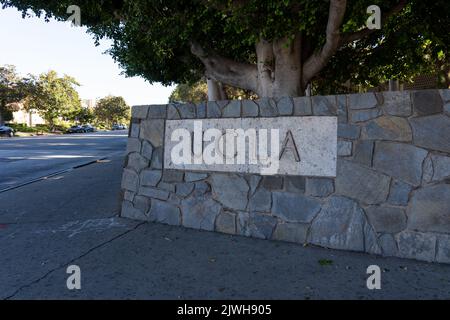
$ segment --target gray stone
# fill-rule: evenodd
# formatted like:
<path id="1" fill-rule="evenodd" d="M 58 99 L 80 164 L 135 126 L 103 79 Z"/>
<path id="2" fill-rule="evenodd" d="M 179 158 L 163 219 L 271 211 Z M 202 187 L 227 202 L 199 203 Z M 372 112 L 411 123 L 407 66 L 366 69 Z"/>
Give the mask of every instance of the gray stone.
<path id="1" fill-rule="evenodd" d="M 371 225 L 366 220 L 363 231 L 364 235 L 364 245 L 365 249 L 364 251 L 371 254 L 381 255 L 382 254 L 382 250 L 378 242 L 377 233 L 376 235 L 375 231 Z"/>
<path id="2" fill-rule="evenodd" d="M 407 120 L 403 118 L 399 117 L 389 116 L 384 116 L 370 121 L 363 127 L 362 136 L 363 139 L 372 140 L 380 140 L 403 141 L 408 142 L 412 141 L 412 132 L 409 124 Z"/>
<path id="3" fill-rule="evenodd" d="M 360 140 L 356 142 L 353 160 L 354 161 L 361 164 L 368 166 L 372 166 L 372 161 L 374 146 L 374 142 L 370 140 Z"/>
<path id="4" fill-rule="evenodd" d="M 344 124 L 338 124 L 338 136 L 339 138 L 352 139 L 359 139 L 361 130 L 360 126 L 356 125 L 343 123 Z"/>
<path id="5" fill-rule="evenodd" d="M 176 186 L 176 192 L 177 194 L 182 196 L 185 197 L 192 193 L 193 189 L 194 191 L 195 184 L 191 182 L 187 182 L 189 183 L 177 183 Z"/>
<path id="6" fill-rule="evenodd" d="M 311 101 L 312 99 L 312 104 L 313 114 L 317 116 L 336 116 L 337 114 L 336 96 L 312 96 Z"/>
<path id="7" fill-rule="evenodd" d="M 450 103 L 446 103 L 444 106 L 444 111 L 449 117 L 450 115 Z"/>
<path id="8" fill-rule="evenodd" d="M 141 150 L 141 142 L 140 140 L 136 138 L 133 138 L 129 137 L 127 143 L 127 148 L 126 152 L 128 153 L 135 152 L 139 153 Z"/>
<path id="9" fill-rule="evenodd" d="M 180 209 L 176 206 L 163 201 L 156 200 L 152 200 L 152 204 L 151 209 L 149 215 L 149 220 L 151 221 L 163 223 L 165 224 L 179 226 L 181 223 L 181 218 Z"/>
<path id="10" fill-rule="evenodd" d="M 387 91 L 383 93 L 384 101 L 383 108 L 386 114 L 397 116 L 410 116 L 412 113 L 411 100 L 410 91 Z"/>
<path id="11" fill-rule="evenodd" d="M 191 119 L 196 118 L 196 105 L 191 103 L 186 103 L 188 104 L 182 104 L 178 105 L 178 110 L 180 115 L 182 119 Z"/>
<path id="12" fill-rule="evenodd" d="M 147 118 L 152 119 L 166 119 L 167 105 L 151 105 L 149 108 L 148 114 Z"/>
<path id="13" fill-rule="evenodd" d="M 220 118 L 221 116 L 221 110 L 217 103 L 214 101 L 209 101 L 207 104 L 207 118 Z"/>
<path id="14" fill-rule="evenodd" d="M 338 156 L 351 156 L 352 154 L 352 150 L 353 144 L 351 141 L 339 140 L 337 144 L 337 152 Z"/>
<path id="15" fill-rule="evenodd" d="M 377 118 L 378 117 L 382 115 L 382 112 L 377 108 L 378 109 L 363 110 L 355 111 L 351 112 L 350 116 L 351 122 L 355 123 L 362 122 Z"/>
<path id="16" fill-rule="evenodd" d="M 404 231 L 396 236 L 398 245 L 399 252 L 399 256 L 405 258 L 409 258 L 413 259 L 424 260 L 430 262 L 434 261 L 436 248 L 436 236 L 434 235 L 408 231 Z"/>
<path id="17" fill-rule="evenodd" d="M 345 160 L 339 160 L 337 168 L 337 176 L 335 182 L 336 193 L 355 199 L 367 204 L 378 204 L 384 202 L 386 199 L 389 191 L 390 177 L 364 167 L 356 163 Z"/>
<path id="18" fill-rule="evenodd" d="M 276 106 L 276 102 L 271 98 L 262 98 L 257 100 L 256 101 L 256 102 L 259 106 L 260 112 L 260 116 L 265 117 L 273 117 L 278 116 L 277 108 Z"/>
<path id="19" fill-rule="evenodd" d="M 143 169 L 147 168 L 149 165 L 149 161 L 138 153 L 130 153 L 128 156 L 127 168 L 133 169 L 134 171 L 139 172 Z"/>
<path id="20" fill-rule="evenodd" d="M 215 223 L 215 231 L 224 233 L 229 234 L 236 234 L 236 214 L 232 213 L 233 212 L 224 211 L 217 216 Z"/>
<path id="21" fill-rule="evenodd" d="M 123 171 L 121 187 L 126 190 L 137 192 L 139 184 L 139 177 L 137 173 L 132 170 L 128 169 L 125 168 Z"/>
<path id="22" fill-rule="evenodd" d="M 382 250 L 382 255 L 385 256 L 391 257 L 399 255 L 398 254 L 398 247 L 395 238 L 392 234 L 384 234 L 380 236 L 378 240 Z"/>
<path id="23" fill-rule="evenodd" d="M 374 163 L 373 161 L 374 168 L 391 176 L 400 179 L 413 185 L 420 185 L 422 174 L 422 164 L 428 153 L 426 150 L 407 144 L 388 142 L 377 142 L 375 148 Z"/>
<path id="24" fill-rule="evenodd" d="M 305 178 L 301 176 L 287 176 L 285 177 L 284 178 L 284 190 L 288 192 L 299 193 L 303 193 L 305 190 Z"/>
<path id="25" fill-rule="evenodd" d="M 293 97 L 294 107 L 294 116 L 305 116 L 312 115 L 312 108 L 311 97 L 295 97 L 294 99 Z"/>
<path id="26" fill-rule="evenodd" d="M 261 188 L 261 189 L 257 190 L 251 197 L 249 203 L 249 210 L 251 211 L 266 212 L 270 212 L 271 208 L 272 199 L 271 198 L 271 192 Z"/>
<path id="27" fill-rule="evenodd" d="M 147 141 L 143 141 L 142 144 L 142 148 L 141 152 L 142 156 L 143 156 L 147 159 L 151 160 L 152 158 L 153 150 L 153 146 Z"/>
<path id="28" fill-rule="evenodd" d="M 122 203 L 121 212 L 120 216 L 126 218 L 138 220 L 147 220 L 147 218 L 145 214 L 141 211 L 135 208 L 134 207 L 132 203 L 128 201 L 123 201 Z"/>
<path id="29" fill-rule="evenodd" d="M 273 192 L 273 202 L 272 213 L 285 221 L 292 222 L 297 222 L 308 223 L 312 221 L 312 220 L 320 210 L 321 204 L 317 199 L 307 197 L 303 195 L 299 194 L 294 194 L 282 192 Z"/>
<path id="30" fill-rule="evenodd" d="M 241 116 L 241 101 L 239 100 L 232 100 L 223 110 L 223 117 L 230 117 L 237 118 Z"/>
<path id="31" fill-rule="evenodd" d="M 262 179 L 262 177 L 258 175 L 250 175 L 245 177 L 250 187 L 250 195 L 253 195 L 257 188 L 258 188 L 259 184 Z"/>
<path id="32" fill-rule="evenodd" d="M 141 121 L 140 136 L 141 139 L 149 141 L 154 148 L 162 146 L 163 142 L 164 130 L 164 120 L 156 119 L 149 120 Z"/>
<path id="33" fill-rule="evenodd" d="M 123 200 L 130 201 L 128 202 L 133 202 L 135 195 L 135 193 L 127 190 L 123 193 Z"/>
<path id="34" fill-rule="evenodd" d="M 167 200 L 169 197 L 169 192 L 167 192 L 167 191 L 149 187 L 145 187 L 141 186 L 139 189 L 139 195 L 141 195 L 152 198 L 162 200 Z"/>
<path id="35" fill-rule="evenodd" d="M 438 90 L 432 89 L 430 90 L 421 90 L 413 92 L 412 95 L 414 114 L 420 116 L 424 116 L 443 112 L 443 102 L 439 93 Z"/>
<path id="36" fill-rule="evenodd" d="M 140 182 L 142 186 L 150 186 L 155 187 L 160 182 L 162 174 L 162 170 L 157 170 L 145 169 L 147 170 L 143 170 L 140 174 Z"/>
<path id="37" fill-rule="evenodd" d="M 332 196 L 324 206 L 312 224 L 311 227 L 308 241 L 313 244 L 330 248 L 351 250 L 358 251 L 365 251 L 365 231 L 366 222 L 363 210 L 358 205 L 356 202 L 347 198 Z"/>
<path id="38" fill-rule="evenodd" d="M 206 118 L 206 104 L 207 103 L 203 102 L 196 105 L 197 113 L 197 117 L 198 119 L 202 119 Z"/>
<path id="39" fill-rule="evenodd" d="M 264 176 L 262 179 L 261 186 L 269 190 L 281 190 L 283 187 L 283 179 L 282 177 L 274 176 Z"/>
<path id="40" fill-rule="evenodd" d="M 284 241 L 305 244 L 307 241 L 307 236 L 309 228 L 309 224 L 289 223 L 279 223 L 276 227 L 274 232 L 272 236 L 272 239 L 280 241 Z"/>
<path id="41" fill-rule="evenodd" d="M 450 235 L 437 235 L 437 244 L 436 261 L 440 263 L 445 263 L 449 264 L 450 262 Z"/>
<path id="42" fill-rule="evenodd" d="M 248 201 L 247 198 L 249 187 L 245 179 L 237 175 L 233 174 L 223 174 L 215 173 L 210 176 L 210 181 L 212 185 L 213 194 L 216 200 L 222 203 L 225 207 L 234 209 L 239 210 L 245 210 Z"/>
<path id="43" fill-rule="evenodd" d="M 169 183 L 178 182 L 182 182 L 184 177 L 184 172 L 179 170 L 164 170 L 163 174 L 162 181 Z"/>
<path id="44" fill-rule="evenodd" d="M 133 203 L 134 207 L 144 213 L 146 213 L 149 211 L 151 203 L 151 201 L 148 197 L 138 195 L 134 197 Z"/>
<path id="45" fill-rule="evenodd" d="M 406 227 L 407 221 L 405 211 L 402 209 L 394 207 L 380 206 L 368 206 L 365 210 L 369 221 L 374 228 L 377 233 L 397 233 L 403 231 Z"/>
<path id="46" fill-rule="evenodd" d="M 199 182 L 195 182 L 195 186 L 193 196 L 196 197 L 203 195 L 209 192 L 210 192 L 210 186 L 205 182 L 201 181 Z"/>
<path id="47" fill-rule="evenodd" d="M 162 169 L 163 153 L 163 148 L 161 147 L 157 147 L 159 148 L 154 149 L 152 155 L 151 164 L 151 168 L 156 169 Z"/>
<path id="48" fill-rule="evenodd" d="M 190 172 L 186 172 L 185 175 L 185 181 L 188 182 L 193 182 L 203 180 L 207 178 L 209 176 L 205 173 L 200 173 Z"/>
<path id="49" fill-rule="evenodd" d="M 411 198 L 410 204 L 407 210 L 408 218 L 408 229 L 426 232 L 433 232 L 450 233 L 450 184 L 442 184 L 429 186 L 416 190 L 413 194 Z"/>
<path id="50" fill-rule="evenodd" d="M 257 117 L 259 114 L 259 110 L 258 106 L 254 101 L 250 100 L 243 100 L 242 103 L 242 116 L 245 117 Z"/>
<path id="51" fill-rule="evenodd" d="M 439 151 L 450 153 L 450 117 L 443 115 L 434 115 L 432 116 L 416 118 L 410 120 L 413 130 L 413 135 L 414 143 L 418 146 Z"/>
<path id="52" fill-rule="evenodd" d="M 347 102 L 347 95 L 337 95 L 336 97 L 337 105 L 338 111 L 337 109 L 338 115 L 338 122 L 341 123 L 347 123 L 348 119 Z"/>
<path id="53" fill-rule="evenodd" d="M 181 205 L 182 209 L 183 217 L 182 222 L 183 226 L 192 228 L 205 230 L 212 231 L 214 230 L 215 221 L 221 210 L 221 207 L 222 206 L 209 197 L 204 196 L 200 197 L 193 197 L 183 200 Z"/>
<path id="54" fill-rule="evenodd" d="M 432 155 L 431 158 L 433 165 L 434 171 L 432 179 L 432 181 L 440 181 L 445 179 L 450 178 L 450 157 L 439 155 Z"/>
<path id="55" fill-rule="evenodd" d="M 423 164 L 423 168 L 422 183 L 423 184 L 431 182 L 433 177 L 434 172 L 433 163 L 430 155 L 428 155 Z"/>
<path id="56" fill-rule="evenodd" d="M 289 116 L 293 114 L 293 102 L 291 98 L 289 97 L 284 97 L 280 99 L 277 104 L 278 110 L 280 116 Z"/>
<path id="57" fill-rule="evenodd" d="M 171 193 L 167 202 L 173 205 L 179 206 L 181 205 L 181 201 L 185 198 L 179 194 Z"/>
<path id="58" fill-rule="evenodd" d="M 388 203 L 395 205 L 404 206 L 408 205 L 409 195 L 412 190 L 412 186 L 408 184 L 398 180 L 393 180 L 392 185 L 391 183 L 390 191 L 388 199 Z"/>
<path id="59" fill-rule="evenodd" d="M 317 197 L 326 197 L 333 193 L 334 192 L 334 188 L 333 179 L 327 178 L 307 178 L 306 181 L 306 195 Z"/>
<path id="60" fill-rule="evenodd" d="M 450 100 L 450 89 L 442 89 L 440 90 L 439 90 L 441 97 L 444 102 L 449 102 Z"/>
<path id="61" fill-rule="evenodd" d="M 130 138 L 138 138 L 140 133 L 140 121 L 138 122 L 132 122 L 130 126 Z M 132 121 L 136 121 L 138 119 L 132 119 Z"/>
<path id="62" fill-rule="evenodd" d="M 250 214 L 246 214 L 240 213 L 239 216 L 238 233 L 242 235 L 264 239 L 270 239 L 272 236 L 275 227 L 277 223 L 277 219 L 275 217 L 251 212 Z"/>
<path id="63" fill-rule="evenodd" d="M 148 114 L 149 106 L 147 105 L 141 105 L 139 106 L 133 106 L 132 109 L 132 118 L 137 119 L 146 119 Z"/>
<path id="64" fill-rule="evenodd" d="M 181 119 L 177 106 L 173 104 L 169 104 L 167 110 L 167 118 L 170 120 L 174 120 Z"/>
<path id="65" fill-rule="evenodd" d="M 378 103 L 378 101 L 375 95 L 375 93 L 371 92 L 370 93 L 366 93 L 352 94 L 348 95 L 348 98 L 349 108 L 354 110 L 355 109 L 369 109 L 377 107 Z"/>
<path id="66" fill-rule="evenodd" d="M 163 182 L 162 181 L 158 183 L 157 188 L 168 192 L 175 193 L 176 189 L 176 185 L 173 183 L 171 183 Z"/>

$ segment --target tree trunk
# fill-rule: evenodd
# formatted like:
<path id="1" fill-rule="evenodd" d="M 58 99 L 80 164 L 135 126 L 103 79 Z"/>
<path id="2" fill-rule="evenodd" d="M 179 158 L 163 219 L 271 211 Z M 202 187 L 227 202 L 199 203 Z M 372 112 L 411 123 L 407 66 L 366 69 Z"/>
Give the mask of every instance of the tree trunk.
<path id="1" fill-rule="evenodd" d="M 225 91 L 222 84 L 219 82 L 212 79 L 207 79 L 208 95 L 208 101 L 213 101 L 226 100 L 227 98 Z"/>

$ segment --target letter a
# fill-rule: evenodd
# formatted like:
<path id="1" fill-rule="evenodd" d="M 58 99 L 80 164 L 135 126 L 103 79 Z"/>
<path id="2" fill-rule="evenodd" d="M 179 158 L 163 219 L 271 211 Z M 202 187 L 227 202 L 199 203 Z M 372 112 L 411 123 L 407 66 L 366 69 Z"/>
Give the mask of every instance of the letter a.
<path id="1" fill-rule="evenodd" d="M 297 148 L 291 131 L 289 130 L 288 130 L 282 146 L 282 149 L 279 156 L 279 160 L 281 160 L 281 159 L 284 154 L 286 150 L 291 150 L 294 156 L 296 162 L 300 162 L 300 156 Z"/>

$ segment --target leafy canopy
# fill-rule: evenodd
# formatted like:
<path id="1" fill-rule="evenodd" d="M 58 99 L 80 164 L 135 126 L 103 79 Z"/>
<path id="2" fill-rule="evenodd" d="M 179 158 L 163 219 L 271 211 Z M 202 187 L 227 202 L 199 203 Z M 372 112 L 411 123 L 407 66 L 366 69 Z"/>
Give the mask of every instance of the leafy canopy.
<path id="1" fill-rule="evenodd" d="M 98 101 L 96 106 L 94 110 L 94 114 L 98 121 L 105 123 L 109 125 L 116 123 L 125 122 L 130 119 L 130 108 L 122 97 L 108 96 L 103 98 Z"/>

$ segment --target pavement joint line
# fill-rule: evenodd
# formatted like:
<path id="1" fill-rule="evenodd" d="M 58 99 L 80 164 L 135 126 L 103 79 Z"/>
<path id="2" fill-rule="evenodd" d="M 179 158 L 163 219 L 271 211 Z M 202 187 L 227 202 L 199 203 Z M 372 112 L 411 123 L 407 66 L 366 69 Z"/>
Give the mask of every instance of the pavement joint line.
<path id="1" fill-rule="evenodd" d="M 39 224 L 58 223 L 69 223 L 78 220 L 69 219 L 71 220 L 54 220 L 34 221 L 23 221 L 15 222 L 1 221 L 0 219 L 0 225 L 8 225 L 6 226 L 13 225 L 24 225 Z M 107 216 L 105 217 L 106 219 L 111 218 L 121 218 L 120 215 L 120 210 L 115 210 L 111 213 L 112 215 L 111 216 Z M 103 218 L 99 218 L 97 219 L 101 219 Z"/>
<path id="2" fill-rule="evenodd" d="M 137 229 L 141 226 L 148 223 L 144 221 L 137 224 L 137 225 L 130 229 L 106 241 L 99 244 L 99 245 L 95 246 L 84 253 L 73 259 L 54 268 L 45 273 L 44 275 L 39 278 L 34 280 L 27 284 L 21 286 L 17 289 L 10 295 L 4 298 L 0 298 L 3 300 L 8 300 L 12 299 L 25 288 L 28 288 L 44 279 L 54 272 L 66 266 L 71 264 L 98 249 L 120 238 Z"/>
<path id="3" fill-rule="evenodd" d="M 109 157 L 102 157 L 82 164 L 76 165 L 72 167 L 58 171 L 39 177 L 19 184 L 14 186 L 8 187 L 0 190 L 0 194 L 9 191 L 37 182 L 53 177 L 60 174 L 69 172 L 73 170 L 87 166 L 98 162 L 106 159 Z"/>

